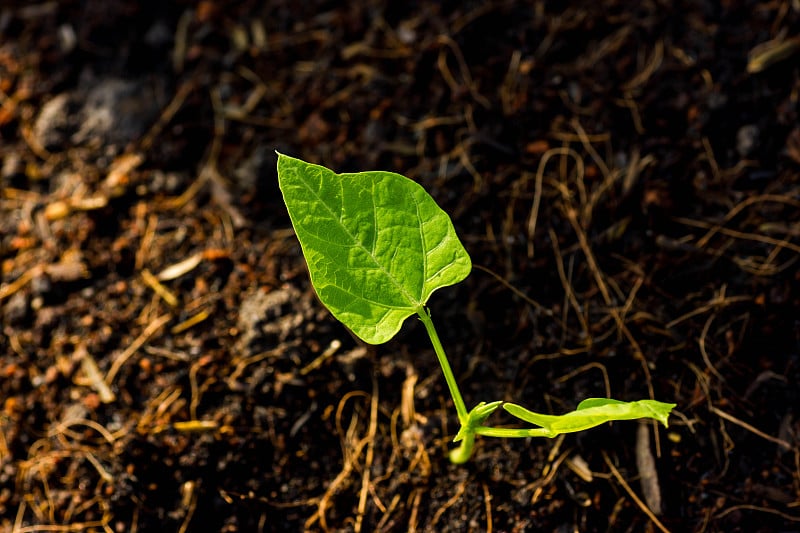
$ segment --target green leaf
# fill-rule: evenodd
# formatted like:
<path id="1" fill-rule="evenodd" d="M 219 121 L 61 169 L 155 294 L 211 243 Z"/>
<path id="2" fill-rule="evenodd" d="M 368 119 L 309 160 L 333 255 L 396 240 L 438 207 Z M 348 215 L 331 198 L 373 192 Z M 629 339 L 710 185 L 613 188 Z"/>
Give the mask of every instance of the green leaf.
<path id="1" fill-rule="evenodd" d="M 278 153 L 278 179 L 285 203 L 308 265 L 312 283 L 320 299 L 333 315 L 367 343 L 378 344 L 388 341 L 398 332 L 404 320 L 421 310 L 434 290 L 462 281 L 471 271 L 470 258 L 457 236 L 450 218 L 420 185 L 396 173 L 378 171 L 347 174 L 337 174 L 326 168 Z"/>
<path id="2" fill-rule="evenodd" d="M 503 408 L 512 415 L 522 420 L 543 427 L 547 432 L 546 437 L 554 437 L 563 433 L 575 432 L 594 427 L 609 421 L 638 419 L 643 418 L 652 418 L 667 426 L 669 413 L 677 404 L 665 403 L 653 400 L 644 400 L 628 402 L 602 398 L 591 398 L 583 401 L 578 405 L 575 411 L 562 415 L 546 415 L 533 412 L 513 403 L 503 403 Z"/>
<path id="3" fill-rule="evenodd" d="M 476 429 L 480 427 L 493 412 L 503 404 L 502 400 L 489 403 L 481 402 L 468 413 L 466 421 L 462 425 L 453 442 L 457 442 L 465 438 L 467 435 L 476 433 Z"/>

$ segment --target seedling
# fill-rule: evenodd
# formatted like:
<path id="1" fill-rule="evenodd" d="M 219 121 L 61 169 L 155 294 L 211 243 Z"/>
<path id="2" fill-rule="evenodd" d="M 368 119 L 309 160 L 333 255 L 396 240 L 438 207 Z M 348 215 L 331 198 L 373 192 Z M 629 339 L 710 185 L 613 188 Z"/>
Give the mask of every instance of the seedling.
<path id="1" fill-rule="evenodd" d="M 468 411 L 425 303 L 436 289 L 460 282 L 471 272 L 471 260 L 457 236 L 451 219 L 419 184 L 399 174 L 380 171 L 338 174 L 324 167 L 278 154 L 279 183 L 292 223 L 308 265 L 312 283 L 320 299 L 333 315 L 367 343 L 382 344 L 393 338 L 408 317 L 417 315 L 427 331 L 446 380 L 461 427 L 453 441 L 461 444 L 450 452 L 451 462 L 464 464 L 471 456 L 476 435 L 496 437 L 550 437 L 591 428 L 609 421 L 652 418 L 666 426 L 669 413 L 675 405 L 652 400 L 625 402 L 600 397 L 583 400 L 573 412 L 558 416 L 534 413 L 516 404 L 501 401 L 481 402 Z M 484 425 L 488 417 L 501 406 L 512 416 L 538 427 L 516 429 Z"/>

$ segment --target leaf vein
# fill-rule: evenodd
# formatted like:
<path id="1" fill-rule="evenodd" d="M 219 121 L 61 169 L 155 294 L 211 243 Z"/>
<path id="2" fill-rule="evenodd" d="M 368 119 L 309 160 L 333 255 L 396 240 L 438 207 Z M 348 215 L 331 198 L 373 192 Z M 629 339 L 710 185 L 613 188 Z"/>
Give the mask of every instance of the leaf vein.
<path id="1" fill-rule="evenodd" d="M 376 256 L 367 249 L 365 245 L 356 238 L 344 222 L 344 208 L 340 212 L 341 216 L 337 216 L 333 210 L 319 194 L 304 179 L 299 180 L 315 199 L 329 214 L 333 218 L 339 220 L 343 231 L 353 244 L 365 252 L 376 266 L 405 297 L 411 304 L 417 303 L 421 298 L 414 298 L 381 263 L 377 260 Z M 342 193 L 341 199 L 344 206 L 344 195 L 343 180 L 341 176 L 337 176 Z M 303 229 L 307 232 L 307 227 Z M 416 199 L 414 199 L 416 205 Z"/>

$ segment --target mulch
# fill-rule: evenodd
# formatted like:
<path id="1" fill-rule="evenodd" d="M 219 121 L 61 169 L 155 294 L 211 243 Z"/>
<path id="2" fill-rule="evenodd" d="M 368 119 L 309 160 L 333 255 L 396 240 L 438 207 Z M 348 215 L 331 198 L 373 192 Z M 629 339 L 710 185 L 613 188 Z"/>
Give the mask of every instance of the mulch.
<path id="1" fill-rule="evenodd" d="M 800 13 L 792 2 L 376 2 L 148 2 L 94 0 L 5 4 L 0 14 L 0 531 L 57 531 L 800 531 L 800 130 L 798 123 Z M 563 413 L 588 396 L 677 402 L 668 430 L 649 423 L 622 422 L 555 439 L 479 439 L 474 458 L 464 466 L 449 464 L 446 453 L 458 427 L 443 378 L 421 324 L 409 320 L 395 341 L 367 347 L 334 320 L 316 299 L 277 186 L 275 150 L 345 172 L 376 169 L 397 171 L 421 183 L 450 215 L 476 267 L 464 283 L 435 292 L 429 304 L 468 405 L 503 398 L 540 412 Z"/>

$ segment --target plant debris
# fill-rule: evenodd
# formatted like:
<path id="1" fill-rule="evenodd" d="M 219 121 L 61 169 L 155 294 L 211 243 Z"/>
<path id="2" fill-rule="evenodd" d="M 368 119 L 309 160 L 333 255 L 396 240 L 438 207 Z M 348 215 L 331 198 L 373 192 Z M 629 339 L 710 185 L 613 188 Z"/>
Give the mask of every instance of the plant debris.
<path id="1" fill-rule="evenodd" d="M 800 151 L 798 119 L 798 11 L 792 2 L 663 3 L 423 2 L 407 8 L 391 2 L 142 2 L 116 1 L 5 3 L 0 11 L 0 529 L 4 531 L 686 531 L 796 531 L 800 526 Z M 545 441 L 479 439 L 469 466 L 451 466 L 445 452 L 455 433 L 446 387 L 417 323 L 378 351 L 361 344 L 317 302 L 277 186 L 275 149 L 344 172 L 372 169 L 396 171 L 419 182 L 449 214 L 476 267 L 469 279 L 431 300 L 431 311 L 451 326 L 443 337 L 469 408 L 482 398 L 517 399 L 538 413 L 564 413 L 582 397 L 655 398 L 678 403 L 668 429 L 621 423 Z"/>

